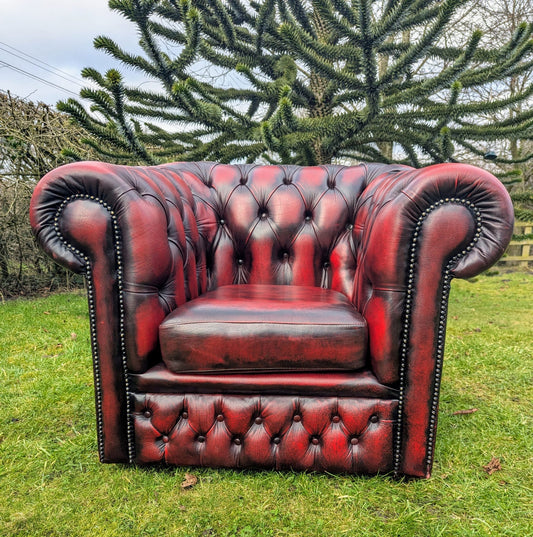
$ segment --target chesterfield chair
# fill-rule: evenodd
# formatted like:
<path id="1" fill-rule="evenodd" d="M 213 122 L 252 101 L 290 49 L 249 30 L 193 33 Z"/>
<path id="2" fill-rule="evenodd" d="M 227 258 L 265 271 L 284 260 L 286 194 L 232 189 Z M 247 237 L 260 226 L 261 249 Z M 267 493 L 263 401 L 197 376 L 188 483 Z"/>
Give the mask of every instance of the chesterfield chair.
<path id="1" fill-rule="evenodd" d="M 31 202 L 31 223 L 38 242 L 55 261 L 86 277 L 93 358 L 99 455 L 102 462 L 157 463 L 191 466 L 286 469 L 430 477 L 433 460 L 449 291 L 452 278 L 470 278 L 491 266 L 503 254 L 513 231 L 513 208 L 504 186 L 488 172 L 463 164 L 441 164 L 419 169 L 398 165 L 319 166 L 315 167 L 175 163 L 151 167 L 130 167 L 89 162 L 64 165 L 45 176 L 37 185 Z"/>

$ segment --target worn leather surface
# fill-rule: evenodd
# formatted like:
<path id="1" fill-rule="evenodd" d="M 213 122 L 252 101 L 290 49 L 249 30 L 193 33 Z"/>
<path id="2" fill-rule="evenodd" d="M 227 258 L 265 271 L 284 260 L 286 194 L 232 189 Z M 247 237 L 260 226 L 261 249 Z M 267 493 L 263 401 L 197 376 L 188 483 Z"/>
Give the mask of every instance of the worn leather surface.
<path id="1" fill-rule="evenodd" d="M 59 241 L 52 226 L 60 195 L 70 194 L 79 190 L 104 200 L 114 209 L 120 226 L 124 263 L 124 296 L 126 304 L 126 340 L 129 369 L 139 372 L 159 361 L 158 325 L 176 306 L 220 285 L 247 283 L 310 285 L 329 288 L 345 293 L 364 317 L 375 317 L 377 322 L 368 323 L 370 355 L 376 375 L 385 383 L 398 381 L 398 356 L 410 238 L 420 214 L 436 200 L 460 196 L 478 204 L 483 211 L 484 232 L 474 247 L 453 269 L 455 276 L 469 276 L 494 262 L 501 255 L 512 232 L 512 206 L 502 185 L 486 172 L 466 165 L 439 165 L 420 170 L 400 166 L 364 165 L 352 167 L 330 166 L 303 168 L 292 166 L 217 165 L 212 163 L 179 163 L 150 168 L 129 168 L 97 163 L 80 163 L 59 168 L 36 187 L 31 215 L 36 235 L 53 256 L 75 270 L 84 271 L 83 261 Z M 466 229 L 455 226 L 452 237 L 458 233 L 455 247 L 441 254 L 436 243 L 426 255 L 438 255 L 441 265 L 473 237 L 472 225 Z M 449 229 L 454 219 L 432 218 L 431 227 L 441 233 Z M 67 237 L 76 223 L 61 222 Z M 44 186 L 57 175 L 58 181 L 49 189 Z M 81 245 L 79 237 L 69 237 L 73 244 Z M 435 282 L 442 276 L 436 272 Z M 500 202 L 491 203 L 493 196 Z"/>
<path id="2" fill-rule="evenodd" d="M 365 319 L 368 329 L 368 365 L 380 383 L 401 389 L 401 447 L 399 472 L 419 476 L 430 475 L 435 425 L 434 407 L 440 379 L 437 359 L 444 343 L 439 340 L 446 304 L 442 304 L 444 270 L 454 277 L 470 277 L 489 267 L 502 255 L 512 235 L 513 213 L 509 197 L 499 181 L 483 170 L 461 164 L 442 164 L 419 170 L 397 165 L 324 166 L 311 168 L 289 166 L 219 165 L 211 163 L 178 163 L 149 168 L 131 168 L 98 163 L 76 163 L 52 171 L 36 186 L 29 216 L 38 241 L 56 261 L 82 274 L 90 267 L 92 276 L 95 365 L 99 435 L 103 446 L 102 460 L 115 461 L 128 459 L 128 418 L 129 373 L 141 375 L 161 362 L 159 326 L 170 312 L 210 290 L 233 284 L 267 284 L 323 287 L 343 293 Z M 407 337 L 404 352 L 401 348 L 402 338 Z M 418 240 L 412 251 L 415 232 Z"/>
<path id="3" fill-rule="evenodd" d="M 206 373 L 199 374 L 187 373 L 172 373 L 161 363 L 141 374 L 130 373 L 130 384 L 133 391 L 143 393 L 188 393 L 211 394 L 216 393 L 239 394 L 314 396 L 318 397 L 329 396 L 360 398 L 374 398 L 385 399 L 398 398 L 398 390 L 380 383 L 369 370 L 353 372 L 324 372 L 312 373 L 306 372 L 256 373 L 236 373 L 232 374 Z"/>
<path id="4" fill-rule="evenodd" d="M 158 462 L 183 465 L 244 468 L 248 467 L 362 473 L 386 472 L 392 470 L 392 438 L 397 400 L 342 398 L 305 398 L 285 396 L 274 396 L 188 395 L 184 396 L 153 394 L 135 394 L 133 416 L 137 449 L 136 462 L 140 464 Z"/>
<path id="5" fill-rule="evenodd" d="M 188 302 L 171 313 L 160 326 L 160 339 L 162 358 L 169 370 L 175 372 L 198 372 L 217 371 L 221 373 L 265 371 L 307 371 L 356 370 L 365 366 L 367 333 L 366 322 L 344 295 L 332 290 L 306 286 L 290 286 L 255 284 L 223 286 Z"/>

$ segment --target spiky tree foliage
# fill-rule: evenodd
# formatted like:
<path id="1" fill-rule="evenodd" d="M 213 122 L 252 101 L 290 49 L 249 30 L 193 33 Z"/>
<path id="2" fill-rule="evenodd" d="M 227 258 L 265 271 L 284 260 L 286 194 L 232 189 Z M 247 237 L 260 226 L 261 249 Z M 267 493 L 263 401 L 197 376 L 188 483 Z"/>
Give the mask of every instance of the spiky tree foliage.
<path id="1" fill-rule="evenodd" d="M 487 142 L 488 155 L 500 156 L 493 164 L 486 160 L 483 165 L 498 177 L 509 191 L 514 205 L 516 219 L 525 222 L 533 222 L 533 160 L 526 158 L 533 150 L 532 140 L 513 138 Z M 518 29 L 522 21 L 533 21 L 533 0 L 475 0 L 467 16 L 458 21 L 457 30 L 471 32 L 473 20 L 485 33 L 484 39 L 494 42 L 503 42 Z M 480 88 L 482 99 L 511 97 L 533 85 L 533 67 L 518 74 Z M 513 120 L 514 116 L 533 106 L 532 99 L 522 102 L 518 102 L 507 109 L 493 111 L 489 110 L 482 116 L 489 122 L 505 119 Z M 471 97 L 480 99 L 479 91 Z M 505 156 L 510 156 L 511 163 L 506 162 Z"/>
<path id="2" fill-rule="evenodd" d="M 129 53 L 108 37 L 96 37 L 94 46 L 159 83 L 155 91 L 129 85 L 115 68 L 103 74 L 89 67 L 82 72 L 98 89 L 84 89 L 80 95 L 92 102 L 91 111 L 72 99 L 59 105 L 99 139 L 97 148 L 105 155 L 151 163 L 169 160 L 266 161 L 303 164 L 355 161 L 407 162 L 413 165 L 451 160 L 458 148 L 482 155 L 487 140 L 532 138 L 533 130 L 533 107 L 525 107 L 510 120 L 480 121 L 480 112 L 505 110 L 531 98 L 533 87 L 529 86 L 511 96 L 479 101 L 470 98 L 477 89 L 516 76 L 533 66 L 533 23 L 522 22 L 508 42 L 484 44 L 479 30 L 464 36 L 461 46 L 447 46 L 442 37 L 454 31 L 454 18 L 469 0 L 109 0 L 109 6 L 132 22 L 140 37 L 142 55 Z"/>

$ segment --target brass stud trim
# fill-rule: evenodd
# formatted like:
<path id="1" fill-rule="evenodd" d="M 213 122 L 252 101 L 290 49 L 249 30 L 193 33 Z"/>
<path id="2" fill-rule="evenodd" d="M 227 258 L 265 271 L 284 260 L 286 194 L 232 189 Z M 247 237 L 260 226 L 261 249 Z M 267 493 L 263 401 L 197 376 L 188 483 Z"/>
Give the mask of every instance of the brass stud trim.
<path id="1" fill-rule="evenodd" d="M 482 227 L 482 214 L 470 200 L 455 198 L 445 198 L 431 205 L 420 215 L 412 235 L 409 253 L 409 267 L 406 282 L 405 310 L 402 326 L 402 337 L 400 347 L 399 398 L 393 455 L 394 473 L 397 477 L 400 473 L 406 382 L 406 372 L 411 324 L 412 306 L 414 294 L 418 252 L 419 236 L 424 222 L 431 213 L 445 204 L 460 204 L 469 209 L 476 223 L 476 232 L 470 244 L 461 252 L 451 258 L 444 270 L 442 290 L 440 299 L 435 372 L 435 379 L 430 412 L 431 416 L 426 455 L 426 469 L 429 470 L 433 461 L 433 449 L 436 431 L 436 418 L 442 373 L 442 369 L 448 300 L 452 277 L 451 270 L 458 260 L 469 252 L 480 239 Z"/>
<path id="2" fill-rule="evenodd" d="M 66 248 L 83 259 L 85 266 L 85 276 L 87 283 L 92 355 L 95 384 L 96 416 L 97 428 L 98 449 L 100 460 L 104 459 L 103 405 L 102 385 L 96 326 L 96 316 L 94 296 L 94 287 L 90 259 L 66 240 L 59 227 L 59 223 L 62 213 L 68 204 L 74 201 L 81 200 L 93 201 L 103 206 L 109 214 L 112 222 L 115 257 L 117 272 L 119 311 L 119 326 L 121 359 L 126 396 L 127 434 L 127 443 L 128 459 L 131 464 L 135 458 L 135 451 L 133 422 L 131 404 L 132 406 L 127 361 L 125 335 L 125 317 L 123 279 L 123 269 L 121 236 L 116 214 L 107 202 L 93 195 L 85 194 L 76 194 L 63 199 L 56 211 L 53 221 L 54 230 L 56 235 Z"/>

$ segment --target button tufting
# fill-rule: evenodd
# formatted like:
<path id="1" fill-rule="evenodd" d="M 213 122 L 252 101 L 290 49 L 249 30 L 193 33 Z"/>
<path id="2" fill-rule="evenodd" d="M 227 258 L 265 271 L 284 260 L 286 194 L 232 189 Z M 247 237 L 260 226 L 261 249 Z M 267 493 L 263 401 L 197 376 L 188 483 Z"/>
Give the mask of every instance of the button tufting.
<path id="1" fill-rule="evenodd" d="M 237 264 L 239 265 L 243 265 L 244 261 L 243 259 L 237 259 Z"/>
<path id="2" fill-rule="evenodd" d="M 379 419 L 377 415 L 372 415 L 370 419 L 370 422 L 372 423 L 376 423 L 380 420 Z"/>
<path id="3" fill-rule="evenodd" d="M 152 416 L 152 412 L 149 410 L 144 411 L 144 414 L 143 414 L 145 418 L 150 418 Z"/>
<path id="4" fill-rule="evenodd" d="M 240 438 L 235 438 L 233 441 L 234 444 L 237 445 L 241 445 L 242 442 Z"/>
<path id="5" fill-rule="evenodd" d="M 358 438 L 354 437 L 353 436 L 350 440 L 350 444 L 353 445 L 357 445 L 359 442 Z"/>
<path id="6" fill-rule="evenodd" d="M 218 419 L 216 420 L 220 422 L 224 421 L 224 416 L 222 414 L 218 414 L 220 415 L 217 415 L 216 419 Z"/>
<path id="7" fill-rule="evenodd" d="M 262 424 L 263 420 L 261 417 L 256 417 L 254 421 L 256 425 L 257 424 Z"/>
<path id="8" fill-rule="evenodd" d="M 162 440 L 164 443 L 168 443 L 169 441 L 169 437 L 165 435 L 163 437 L 162 435 Z"/>
<path id="9" fill-rule="evenodd" d="M 283 255 L 283 259 L 287 260 L 289 258 L 289 254 L 288 252 L 284 252 Z"/>
<path id="10" fill-rule="evenodd" d="M 336 415 L 332 417 L 332 421 L 335 423 L 339 423 L 340 421 L 340 416 Z"/>
<path id="11" fill-rule="evenodd" d="M 293 421 L 296 422 L 300 422 L 301 420 L 301 416 L 297 414 L 295 416 L 294 414 Z"/>
<path id="12" fill-rule="evenodd" d="M 220 219 L 219 223 L 221 224 L 219 225 L 225 225 L 225 221 L 224 219 Z"/>
<path id="13" fill-rule="evenodd" d="M 181 415 L 182 418 L 184 419 L 188 419 L 188 413 L 187 411 L 183 411 Z"/>
<path id="14" fill-rule="evenodd" d="M 279 444 L 281 440 L 280 437 L 274 437 L 272 440 L 273 443 L 277 445 L 278 444 Z"/>
<path id="15" fill-rule="evenodd" d="M 330 262 L 327 261 L 323 263 L 323 268 L 329 268 L 330 266 Z"/>
<path id="16" fill-rule="evenodd" d="M 350 231 L 353 230 L 354 226 L 351 224 L 347 224 L 346 226 L 346 230 Z"/>
<path id="17" fill-rule="evenodd" d="M 266 212 L 262 212 L 260 216 L 261 216 L 261 219 L 266 219 L 268 215 L 268 213 Z"/>
<path id="18" fill-rule="evenodd" d="M 319 443 L 320 442 L 318 437 L 315 436 L 311 438 L 311 443 L 314 445 L 318 445 Z"/>
<path id="19" fill-rule="evenodd" d="M 205 440 L 205 436 L 200 436 L 202 435 L 198 436 L 197 441 L 201 443 L 205 442 L 206 438 Z"/>

